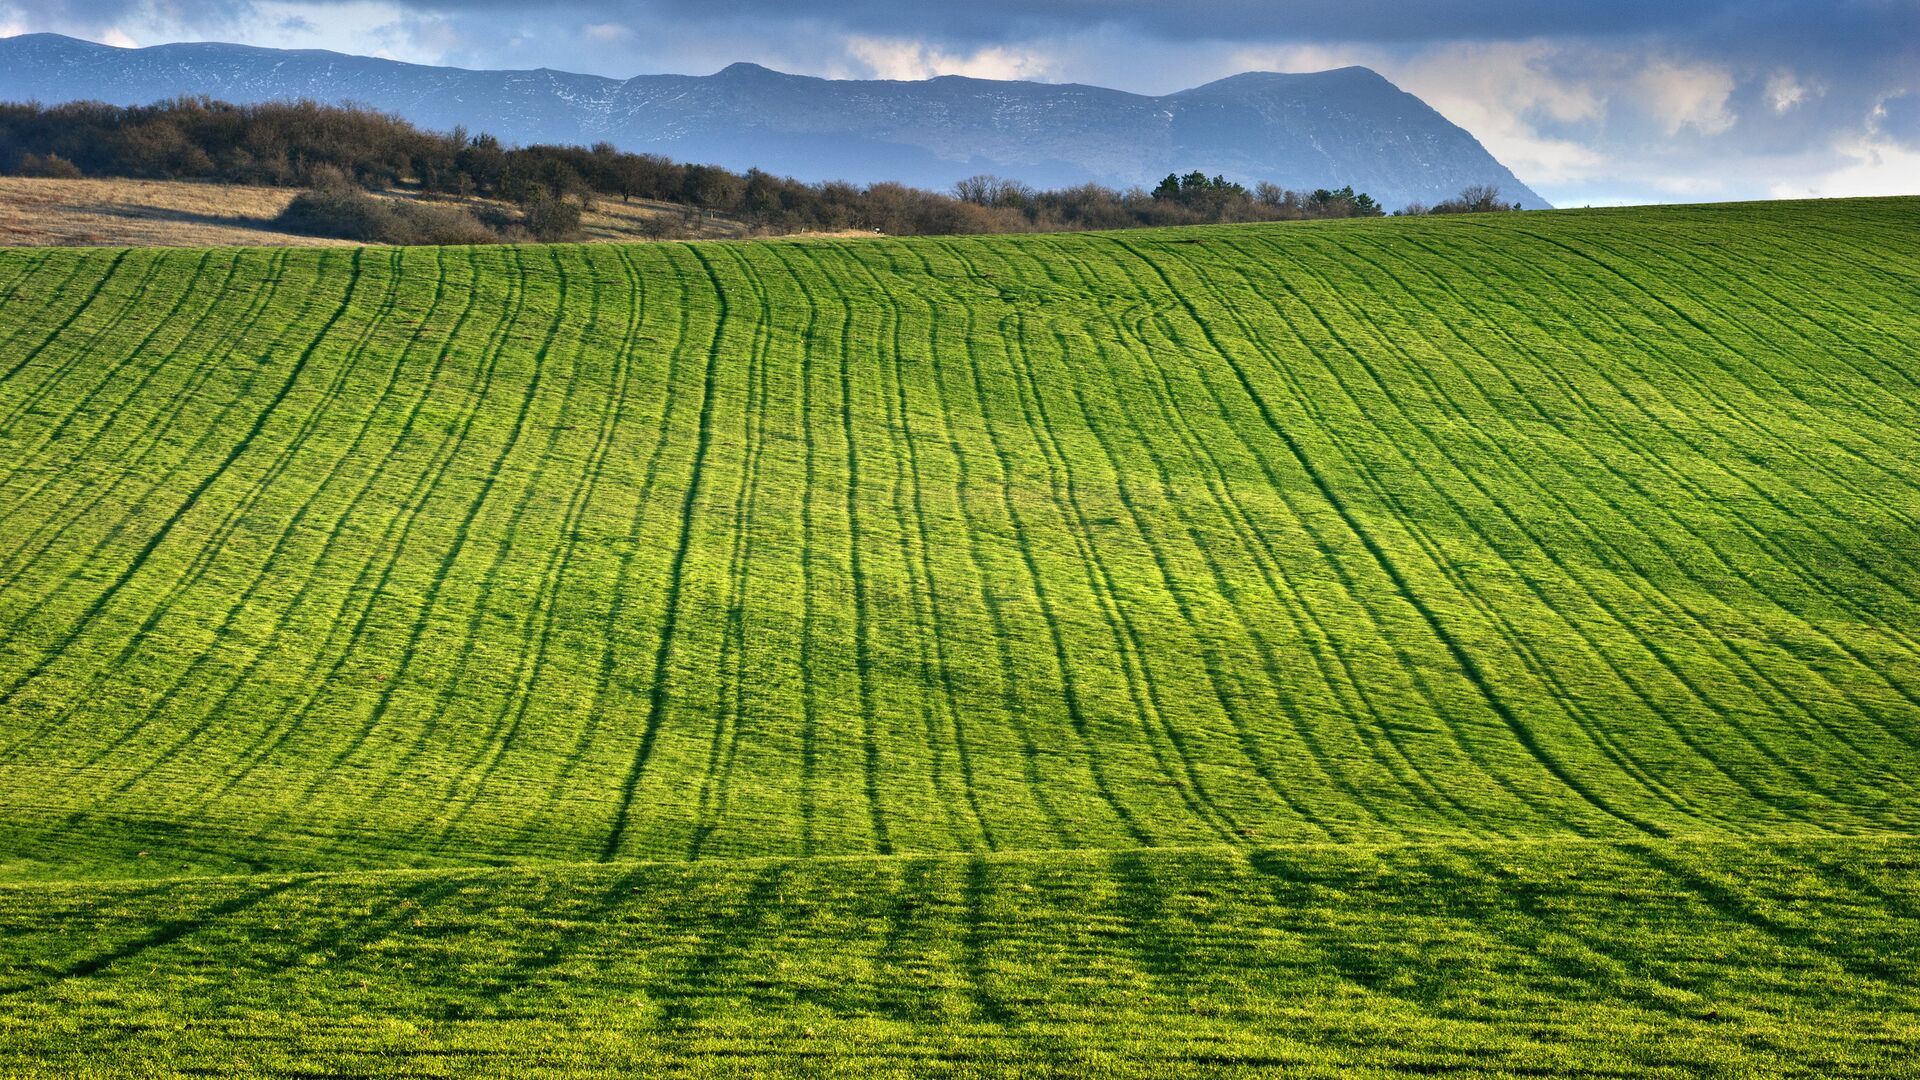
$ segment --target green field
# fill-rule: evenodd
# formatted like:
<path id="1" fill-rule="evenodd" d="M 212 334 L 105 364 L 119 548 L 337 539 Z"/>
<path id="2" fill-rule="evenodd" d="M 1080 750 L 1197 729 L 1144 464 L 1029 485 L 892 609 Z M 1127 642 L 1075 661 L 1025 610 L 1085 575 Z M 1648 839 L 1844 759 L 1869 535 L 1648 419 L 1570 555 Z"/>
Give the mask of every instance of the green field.
<path id="1" fill-rule="evenodd" d="M 0 252 L 0 1074 L 591 1075 L 603 1068 L 936 1073 L 1379 1069 L 1428 1073 L 1920 1074 L 1920 470 L 1920 199 L 1890 199 L 981 238 L 522 248 Z"/>

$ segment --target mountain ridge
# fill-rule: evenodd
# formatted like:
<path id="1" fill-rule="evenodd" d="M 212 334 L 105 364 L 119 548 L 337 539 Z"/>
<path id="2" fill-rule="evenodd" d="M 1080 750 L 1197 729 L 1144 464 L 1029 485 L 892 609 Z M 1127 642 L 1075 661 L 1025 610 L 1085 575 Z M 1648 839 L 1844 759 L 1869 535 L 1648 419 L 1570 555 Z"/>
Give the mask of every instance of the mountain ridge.
<path id="1" fill-rule="evenodd" d="M 1466 131 L 1369 68 L 1347 67 L 1312 73 L 1245 72 L 1158 97 L 1100 86 L 942 76 L 926 80 L 838 80 L 787 73 L 742 60 L 709 75 L 639 75 L 626 80 L 550 69 L 482 70 L 419 64 L 320 50 L 286 50 L 211 42 L 172 43 L 128 50 L 44 32 L 0 39 L 0 99 L 143 104 L 185 94 L 244 103 L 301 98 L 368 105 L 435 129 L 485 130 L 513 144 L 612 142 L 622 149 L 822 180 L 887 181 L 941 189 L 968 175 L 989 171 L 1045 187 L 1093 182 L 1122 187 L 1149 185 L 1168 172 L 1206 171 L 1249 183 L 1266 180 L 1292 188 L 1354 186 L 1391 207 L 1449 197 L 1469 184 L 1493 184 L 1528 208 L 1548 205 Z"/>

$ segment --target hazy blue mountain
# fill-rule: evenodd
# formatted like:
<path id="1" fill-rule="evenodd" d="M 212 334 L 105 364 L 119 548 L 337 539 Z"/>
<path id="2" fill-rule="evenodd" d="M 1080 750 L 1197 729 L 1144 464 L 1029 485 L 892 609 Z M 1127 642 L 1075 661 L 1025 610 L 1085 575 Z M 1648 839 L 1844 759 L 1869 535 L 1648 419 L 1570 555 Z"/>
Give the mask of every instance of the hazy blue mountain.
<path id="1" fill-rule="evenodd" d="M 1199 169 L 1247 182 L 1269 180 L 1291 188 L 1355 186 L 1391 206 L 1450 197 L 1468 184 L 1489 183 L 1531 208 L 1547 205 L 1465 131 L 1368 68 L 1353 67 L 1311 74 L 1247 73 L 1157 98 L 1090 86 L 942 77 L 924 81 L 846 81 L 789 75 L 739 63 L 710 76 L 651 75 L 622 80 L 553 71 L 479 71 L 418 65 L 321 51 L 291 51 L 194 42 L 125 50 L 45 33 L 0 39 L 0 100 L 94 100 L 137 105 L 188 93 L 239 102 L 304 98 L 369 105 L 437 130 L 462 125 L 514 143 L 610 141 L 621 148 L 742 169 L 753 166 L 805 179 L 896 180 L 941 190 L 971 173 L 991 172 L 1046 187 L 1089 181 L 1117 186 L 1150 185 L 1169 172 Z"/>

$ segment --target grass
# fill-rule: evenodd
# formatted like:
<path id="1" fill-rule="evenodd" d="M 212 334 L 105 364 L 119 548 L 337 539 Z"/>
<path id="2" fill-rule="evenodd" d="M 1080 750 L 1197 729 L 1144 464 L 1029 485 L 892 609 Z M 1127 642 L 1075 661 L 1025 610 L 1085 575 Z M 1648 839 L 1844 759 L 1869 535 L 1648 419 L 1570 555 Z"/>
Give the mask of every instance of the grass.
<path id="1" fill-rule="evenodd" d="M 0 176 L 0 246 L 345 246 L 350 242 L 286 231 L 274 220 L 300 191 L 294 188 L 115 178 L 72 180 Z M 588 241 L 630 242 L 651 239 L 664 225 L 672 235 L 708 238 L 741 238 L 751 232 L 745 224 L 712 214 L 700 221 L 688 220 L 685 208 L 662 202 L 600 200 L 582 215 L 581 232 Z M 397 189 L 382 195 L 397 199 L 419 197 Z M 475 205 L 488 200 L 450 200 Z M 511 213 L 503 202 L 494 208 Z"/>
<path id="2" fill-rule="evenodd" d="M 0 177 L 0 246 L 181 246 L 294 245 L 337 246 L 347 242 L 282 232 L 272 222 L 299 191 L 291 189 L 169 181 L 118 179 L 77 180 Z"/>
<path id="3" fill-rule="evenodd" d="M 412 1074 L 633 1069 L 1180 1072 L 1222 1065 L 1528 1073 L 1897 1073 L 1917 1050 L 1915 814 L 1920 807 L 1920 232 L 1920 200 L 1894 199 L 1026 237 L 453 249 L 15 251 L 0 255 L 0 796 L 0 1069 L 68 1074 L 117 1051 L 128 1072 Z"/>
<path id="4" fill-rule="evenodd" d="M 1767 846 L 1743 842 L 1525 842 L 841 858 L 198 879 L 156 889 L 128 884 L 0 888 L 0 925 L 10 946 L 0 980 L 0 1071 L 124 1076 L 209 1065 L 263 1075 L 586 1076 L 610 1072 L 791 1075 L 1432 1074 L 1593 1076 L 1910 1075 L 1920 1028 L 1911 993 L 1920 968 L 1910 884 L 1920 847 L 1907 840 L 1819 840 Z"/>

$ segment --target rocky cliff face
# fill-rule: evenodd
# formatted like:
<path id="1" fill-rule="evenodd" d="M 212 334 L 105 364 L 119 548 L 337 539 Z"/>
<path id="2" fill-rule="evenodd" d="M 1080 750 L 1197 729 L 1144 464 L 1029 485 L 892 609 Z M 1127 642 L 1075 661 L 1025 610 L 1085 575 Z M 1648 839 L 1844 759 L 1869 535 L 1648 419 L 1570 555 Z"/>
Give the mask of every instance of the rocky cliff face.
<path id="1" fill-rule="evenodd" d="M 644 75 L 626 81 L 553 71 L 469 71 L 316 51 L 284 51 L 214 43 L 175 44 L 128 50 L 38 33 L 0 40 L 0 99 L 51 102 L 88 99 L 135 105 L 189 93 L 238 103 L 301 98 L 368 105 L 438 130 L 460 125 L 518 143 L 611 141 L 622 149 L 794 175 L 805 180 L 896 181 L 942 189 L 970 174 L 992 172 L 1044 187 L 1091 181 L 1115 186 L 1150 185 L 1169 172 L 1206 171 L 1249 183 L 1263 179 L 1294 188 L 1355 186 L 1390 207 L 1450 197 L 1468 184 L 1491 184 L 1529 208 L 1547 205 L 1465 131 L 1368 68 L 1348 68 L 1309 74 L 1247 73 L 1158 98 L 1096 87 L 942 77 L 918 82 L 824 80 L 739 63 L 710 76 Z"/>

